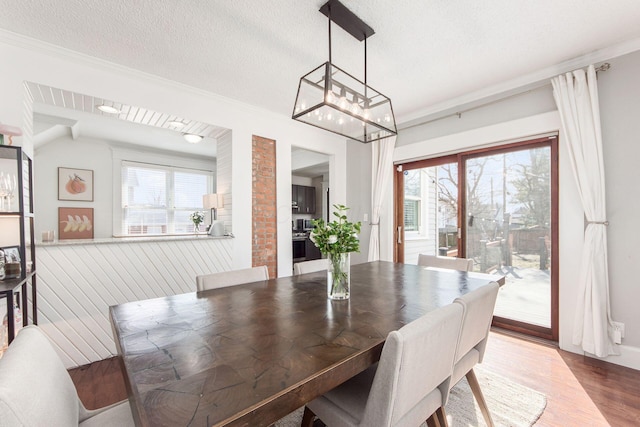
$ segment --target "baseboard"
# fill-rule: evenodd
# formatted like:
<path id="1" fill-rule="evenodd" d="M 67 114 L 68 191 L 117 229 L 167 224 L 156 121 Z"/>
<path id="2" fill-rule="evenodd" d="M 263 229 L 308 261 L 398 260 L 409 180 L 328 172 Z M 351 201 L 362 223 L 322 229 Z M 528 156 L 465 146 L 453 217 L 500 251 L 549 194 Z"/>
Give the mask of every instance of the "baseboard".
<path id="1" fill-rule="evenodd" d="M 585 355 L 596 359 L 623 366 L 637 370 L 640 370 L 640 348 L 631 346 L 622 345 L 618 345 L 617 348 L 620 351 L 620 355 L 615 355 L 604 357 L 598 357 L 592 354 L 588 353 L 584 353 Z"/>

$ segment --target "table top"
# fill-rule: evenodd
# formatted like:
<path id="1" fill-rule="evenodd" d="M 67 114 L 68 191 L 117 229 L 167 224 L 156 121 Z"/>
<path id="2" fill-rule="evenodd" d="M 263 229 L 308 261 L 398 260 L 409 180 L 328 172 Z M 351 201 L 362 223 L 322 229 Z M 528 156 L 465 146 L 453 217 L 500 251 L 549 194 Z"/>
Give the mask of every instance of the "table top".
<path id="1" fill-rule="evenodd" d="M 229 287 L 198 293 L 191 293 L 127 303 L 109 308 L 117 346 L 124 363 L 125 377 L 134 416 L 140 426 L 226 425 L 251 426 L 268 425 L 367 368 L 378 360 L 387 335 L 432 310 L 451 303 L 455 298 L 494 281 L 504 281 L 501 276 L 436 269 L 380 261 L 351 266 L 351 299 L 346 301 L 331 301 L 326 298 L 326 271 Z"/>

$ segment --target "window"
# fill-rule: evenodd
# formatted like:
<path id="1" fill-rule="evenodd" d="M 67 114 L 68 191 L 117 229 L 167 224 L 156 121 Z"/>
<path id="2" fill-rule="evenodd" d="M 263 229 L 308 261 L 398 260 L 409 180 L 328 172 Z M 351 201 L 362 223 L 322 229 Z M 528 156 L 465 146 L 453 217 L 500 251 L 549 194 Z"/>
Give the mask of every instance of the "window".
<path id="1" fill-rule="evenodd" d="M 193 212 L 202 209 L 202 195 L 213 192 L 213 173 L 209 171 L 186 169 L 140 163 L 122 162 L 122 235 L 131 235 L 177 234 L 194 232 L 194 227 L 188 216 Z"/>
<path id="2" fill-rule="evenodd" d="M 417 235 L 423 232 L 423 224 L 425 212 L 426 193 L 428 186 L 425 177 L 420 169 L 408 170 L 404 172 L 405 176 L 404 211 L 404 222 L 405 232 Z"/>

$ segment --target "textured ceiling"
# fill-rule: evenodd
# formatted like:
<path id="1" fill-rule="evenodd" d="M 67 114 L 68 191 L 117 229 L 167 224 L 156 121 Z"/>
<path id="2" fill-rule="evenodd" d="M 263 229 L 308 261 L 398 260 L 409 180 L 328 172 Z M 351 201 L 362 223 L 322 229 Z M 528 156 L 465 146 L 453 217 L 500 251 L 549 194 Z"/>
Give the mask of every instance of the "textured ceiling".
<path id="1" fill-rule="evenodd" d="M 291 113 L 299 78 L 328 59 L 327 40 L 327 20 L 318 10 L 325 0 L 57 0 L 0 0 L 0 28 L 173 80 L 287 115 Z M 640 0 L 455 0 L 342 0 L 344 4 L 377 31 L 368 41 L 368 80 L 370 85 L 391 98 L 398 122 L 410 120 L 445 103 L 520 78 L 622 42 L 640 38 Z M 359 78 L 363 78 L 363 45 L 334 25 L 333 36 L 333 63 Z"/>

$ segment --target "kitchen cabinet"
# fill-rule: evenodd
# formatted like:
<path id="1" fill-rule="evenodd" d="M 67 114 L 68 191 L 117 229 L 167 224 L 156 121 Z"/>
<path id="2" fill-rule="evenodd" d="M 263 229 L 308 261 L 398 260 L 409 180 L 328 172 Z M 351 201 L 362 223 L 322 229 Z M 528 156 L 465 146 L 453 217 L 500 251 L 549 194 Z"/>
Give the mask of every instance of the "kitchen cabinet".
<path id="1" fill-rule="evenodd" d="M 305 214 L 316 214 L 316 191 L 315 187 L 298 185 L 292 185 L 292 213 Z"/>
<path id="2" fill-rule="evenodd" d="M 305 260 L 311 260 L 320 259 L 321 257 L 321 253 L 318 247 L 316 247 L 314 243 L 308 238 L 305 241 Z"/>
<path id="3" fill-rule="evenodd" d="M 0 146 L 0 226 L 2 230 L 2 249 L 10 254 L 8 258 L 19 262 L 19 271 L 4 277 L 0 282 L 0 298 L 5 298 L 7 306 L 7 322 L 8 344 L 14 339 L 16 331 L 13 306 L 15 301 L 22 312 L 23 326 L 27 326 L 29 318 L 27 290 L 31 286 L 32 323 L 37 324 L 35 244 L 34 232 L 32 161 L 18 146 Z"/>

